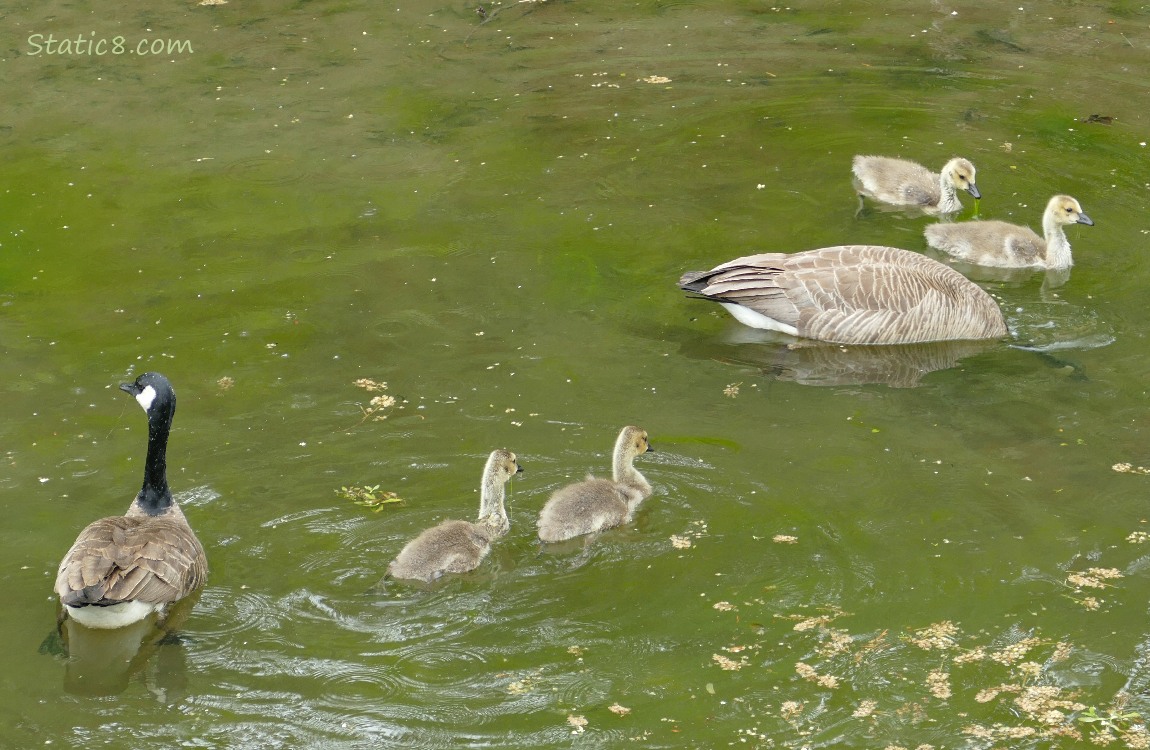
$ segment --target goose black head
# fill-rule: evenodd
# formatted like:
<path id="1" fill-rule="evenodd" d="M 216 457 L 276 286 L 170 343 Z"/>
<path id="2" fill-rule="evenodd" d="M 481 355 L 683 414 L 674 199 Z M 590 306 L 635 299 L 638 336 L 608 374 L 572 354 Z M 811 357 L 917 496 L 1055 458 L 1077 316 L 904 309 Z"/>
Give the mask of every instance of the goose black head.
<path id="1" fill-rule="evenodd" d="M 166 450 L 176 403 L 175 394 L 169 381 L 162 375 L 150 371 L 138 376 L 134 382 L 121 384 L 120 389 L 132 395 L 146 412 L 148 421 L 148 443 L 143 486 L 135 501 L 142 511 L 149 515 L 158 515 L 166 511 L 173 501 L 166 479 Z"/>
<path id="2" fill-rule="evenodd" d="M 174 411 L 175 405 L 175 393 L 169 381 L 163 375 L 153 372 L 146 372 L 137 377 L 134 382 L 121 384 L 119 388 L 133 396 L 148 415 L 150 420 L 154 415 L 166 414 L 170 416 Z"/>

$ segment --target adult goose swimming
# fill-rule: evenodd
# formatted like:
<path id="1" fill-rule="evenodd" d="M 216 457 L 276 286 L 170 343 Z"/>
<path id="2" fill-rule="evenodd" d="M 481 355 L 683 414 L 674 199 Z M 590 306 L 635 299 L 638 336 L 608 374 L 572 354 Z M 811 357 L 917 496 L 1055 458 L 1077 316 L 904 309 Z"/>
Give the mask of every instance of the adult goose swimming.
<path id="1" fill-rule="evenodd" d="M 91 628 L 115 629 L 135 623 L 196 591 L 205 581 L 208 569 L 204 550 L 169 489 L 166 476 L 166 451 L 176 403 L 175 392 L 165 376 L 151 372 L 140 375 L 134 382 L 122 384 L 119 388 L 133 396 L 146 413 L 148 421 L 148 441 L 143 484 L 125 515 L 102 518 L 84 528 L 60 564 L 54 588 L 66 614 L 74 620 Z"/>
<path id="2" fill-rule="evenodd" d="M 562 487 L 554 492 L 542 509 L 537 523 L 539 539 L 544 542 L 557 542 L 615 527 L 630 522 L 634 512 L 642 501 L 651 495 L 652 487 L 633 464 L 634 458 L 652 450 L 646 431 L 636 426 L 626 426 L 619 432 L 612 455 L 612 480 L 588 476 L 585 480 Z"/>
<path id="3" fill-rule="evenodd" d="M 1069 268 L 1073 263 L 1070 245 L 1063 229 L 1065 225 L 1078 224 L 1091 226 L 1095 223 L 1083 212 L 1078 200 L 1066 195 L 1056 195 L 1050 199 L 1044 212 L 1042 221 L 1044 236 L 1040 237 L 1029 228 L 1000 221 L 970 221 L 946 224 L 940 223 L 926 227 L 925 236 L 929 245 L 958 259 L 977 265 L 1010 268 L 1041 268 L 1056 270 Z"/>
<path id="4" fill-rule="evenodd" d="M 856 179 L 856 189 L 862 195 L 886 204 L 916 207 L 928 214 L 950 214 L 962 209 L 957 194 L 957 190 L 965 190 L 975 198 L 982 197 L 975 183 L 976 170 L 971 162 L 961 157 L 954 158 L 947 162 L 940 173 L 934 173 L 916 162 L 888 157 L 859 155 L 854 157 L 852 171 Z"/>
<path id="5" fill-rule="evenodd" d="M 1003 338 L 1008 332 L 1001 310 L 991 296 L 954 269 L 917 253 L 885 246 L 852 245 L 823 248 L 790 254 L 770 253 L 741 257 L 707 271 L 685 273 L 679 280 L 680 288 L 723 305 L 738 320 L 746 325 L 801 337 L 842 344 L 903 344 L 947 340 Z"/>
<path id="6" fill-rule="evenodd" d="M 480 511 L 477 521 L 448 520 L 424 531 L 406 545 L 388 567 L 387 576 L 398 579 L 418 580 L 429 583 L 448 573 L 463 573 L 477 568 L 490 551 L 494 541 L 508 533 L 509 521 L 504 504 L 504 485 L 521 470 L 514 453 L 504 450 L 495 450 L 490 454 L 484 469 L 481 485 Z"/>

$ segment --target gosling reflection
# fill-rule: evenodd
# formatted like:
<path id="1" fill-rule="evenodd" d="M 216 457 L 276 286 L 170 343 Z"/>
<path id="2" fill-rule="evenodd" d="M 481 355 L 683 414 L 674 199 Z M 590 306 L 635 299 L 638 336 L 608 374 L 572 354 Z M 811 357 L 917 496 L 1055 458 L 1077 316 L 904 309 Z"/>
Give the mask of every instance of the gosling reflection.
<path id="1" fill-rule="evenodd" d="M 988 283 L 1023 284 L 1030 282 L 1041 274 L 1042 282 L 1039 293 L 1043 299 L 1049 301 L 1048 292 L 1052 292 L 1067 284 L 1071 276 L 1071 267 L 1042 269 L 1029 267 L 1022 268 L 997 267 L 977 265 L 950 257 L 943 252 L 931 251 L 926 254 L 950 266 L 975 282 Z"/>

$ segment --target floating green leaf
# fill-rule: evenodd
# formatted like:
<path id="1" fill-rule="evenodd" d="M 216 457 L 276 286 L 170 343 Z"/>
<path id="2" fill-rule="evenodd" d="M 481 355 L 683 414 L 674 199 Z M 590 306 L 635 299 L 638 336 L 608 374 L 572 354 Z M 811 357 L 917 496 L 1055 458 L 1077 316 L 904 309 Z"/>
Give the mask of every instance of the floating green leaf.
<path id="1" fill-rule="evenodd" d="M 406 502 L 394 492 L 380 490 L 380 485 L 372 486 L 344 486 L 335 492 L 343 498 L 370 509 L 374 512 L 379 512 L 389 505 L 402 505 Z"/>

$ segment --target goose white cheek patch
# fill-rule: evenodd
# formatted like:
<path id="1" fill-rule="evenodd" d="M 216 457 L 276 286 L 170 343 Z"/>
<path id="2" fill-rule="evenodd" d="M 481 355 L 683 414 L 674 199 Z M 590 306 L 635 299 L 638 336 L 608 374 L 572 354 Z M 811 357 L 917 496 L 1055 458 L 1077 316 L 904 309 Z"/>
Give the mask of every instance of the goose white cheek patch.
<path id="1" fill-rule="evenodd" d="M 140 393 L 134 396 L 137 401 L 145 411 L 149 410 L 157 394 L 154 388 L 149 385 L 144 388 Z"/>

